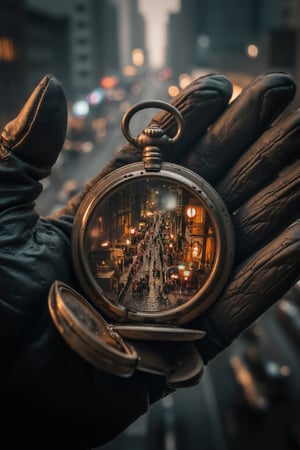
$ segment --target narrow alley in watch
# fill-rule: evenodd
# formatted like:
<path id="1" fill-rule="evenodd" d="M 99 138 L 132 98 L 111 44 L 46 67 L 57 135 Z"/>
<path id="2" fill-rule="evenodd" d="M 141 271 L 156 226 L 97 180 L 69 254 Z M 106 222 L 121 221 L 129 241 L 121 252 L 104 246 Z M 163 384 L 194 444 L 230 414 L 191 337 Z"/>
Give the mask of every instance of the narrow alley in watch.
<path id="1" fill-rule="evenodd" d="M 195 195 L 183 188 L 177 183 L 164 180 L 152 180 L 146 179 L 129 183 L 126 189 L 118 191 L 102 201 L 92 214 L 87 223 L 86 246 L 92 271 L 99 286 L 112 303 L 117 303 L 132 311 L 160 311 L 180 305 L 187 301 L 204 286 L 211 273 L 215 256 L 216 236 L 208 211 Z"/>

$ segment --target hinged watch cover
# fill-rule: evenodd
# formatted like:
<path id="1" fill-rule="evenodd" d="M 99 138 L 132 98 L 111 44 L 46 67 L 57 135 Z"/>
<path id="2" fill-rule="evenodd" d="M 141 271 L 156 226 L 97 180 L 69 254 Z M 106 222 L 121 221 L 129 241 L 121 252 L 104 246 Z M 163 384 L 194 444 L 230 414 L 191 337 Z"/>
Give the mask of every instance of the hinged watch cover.
<path id="1" fill-rule="evenodd" d="M 138 356 L 134 348 L 124 341 L 103 318 L 91 304 L 76 291 L 66 284 L 55 280 L 50 289 L 48 301 L 50 313 L 55 324 L 62 336 L 72 349 L 79 353 L 84 359 L 100 369 L 113 374 L 121 376 L 129 376 L 133 374 L 137 364 Z"/>
<path id="2" fill-rule="evenodd" d="M 56 327 L 69 346 L 87 361 L 102 371 L 124 377 L 131 376 L 137 370 L 160 375 L 166 377 L 166 384 L 172 389 L 194 385 L 199 382 L 203 372 L 203 361 L 193 342 L 197 339 L 201 339 L 206 334 L 198 330 L 188 330 L 171 326 L 161 327 L 131 324 L 119 326 L 108 323 L 89 302 L 76 291 L 63 282 L 55 281 L 50 288 L 48 301 L 50 313 Z"/>

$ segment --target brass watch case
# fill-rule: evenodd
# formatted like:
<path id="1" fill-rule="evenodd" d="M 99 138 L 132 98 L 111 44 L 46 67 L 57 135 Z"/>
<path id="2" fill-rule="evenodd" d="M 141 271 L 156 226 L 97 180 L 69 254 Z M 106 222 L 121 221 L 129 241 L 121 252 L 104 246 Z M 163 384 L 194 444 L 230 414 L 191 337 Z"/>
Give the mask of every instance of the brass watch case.
<path id="1" fill-rule="evenodd" d="M 183 324 L 193 319 L 206 310 L 220 294 L 226 283 L 232 268 L 234 256 L 234 237 L 230 216 L 222 200 L 213 187 L 202 178 L 186 168 L 172 163 L 162 162 L 160 171 L 147 171 L 143 162 L 127 165 L 112 172 L 97 183 L 88 193 L 80 205 L 74 220 L 72 239 L 72 253 L 74 266 L 79 282 L 88 299 L 97 310 L 116 322 L 129 322 L 167 324 Z M 173 303 L 168 306 L 155 306 L 150 309 L 146 306 L 139 309 L 137 300 L 128 299 L 121 304 L 116 296 L 106 284 L 105 278 L 98 278 L 96 266 L 96 254 L 108 232 L 115 242 L 119 229 L 120 220 L 124 219 L 124 209 L 119 196 L 128 198 L 127 206 L 138 210 L 139 218 L 146 220 L 146 207 L 154 200 L 156 189 L 177 195 L 177 204 L 173 205 L 173 209 L 168 205 L 164 210 L 162 205 L 164 197 L 157 200 L 158 204 L 152 208 L 157 219 L 163 217 L 164 223 L 169 219 L 169 224 L 179 234 L 178 222 L 185 233 L 181 244 L 176 237 L 174 244 L 177 250 L 176 259 L 178 264 L 179 245 L 185 248 L 186 255 L 182 257 L 186 272 L 196 277 L 195 286 L 191 289 L 185 282 L 185 291 L 183 301 L 174 302 L 183 290 L 177 285 L 172 297 Z M 193 262 L 193 238 L 203 248 L 206 242 L 206 253 L 200 262 L 195 257 Z M 190 215 L 199 210 L 205 219 L 202 223 L 196 223 L 184 216 L 189 209 Z M 105 213 L 113 222 L 106 224 L 106 231 L 101 232 Z M 208 261 L 208 240 L 213 248 L 213 253 Z M 112 253 L 117 244 L 108 241 L 106 241 Z M 178 269 L 176 278 L 181 277 L 182 284 L 182 274 Z M 167 240 L 159 245 L 166 249 Z M 198 225 L 198 232 L 192 229 Z M 136 197 L 128 200 L 131 194 Z M 140 244 L 138 236 L 135 243 Z M 167 256 L 163 250 L 163 259 Z M 201 271 L 206 273 L 201 276 Z M 201 281 L 197 281 L 197 275 Z"/>

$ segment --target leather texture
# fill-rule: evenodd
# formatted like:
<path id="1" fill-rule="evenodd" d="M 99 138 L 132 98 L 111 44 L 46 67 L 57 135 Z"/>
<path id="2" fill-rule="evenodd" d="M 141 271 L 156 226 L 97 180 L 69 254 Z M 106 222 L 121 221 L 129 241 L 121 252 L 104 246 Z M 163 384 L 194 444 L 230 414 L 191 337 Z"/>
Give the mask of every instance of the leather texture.
<path id="1" fill-rule="evenodd" d="M 62 147 L 66 130 L 67 104 L 62 86 L 54 76 L 47 74 L 36 88 L 17 117 L 5 126 L 0 140 L 0 289 L 1 407 L 1 415 L 4 432 L 22 428 L 22 433 L 9 434 L 12 449 L 25 442 L 32 448 L 42 448 L 38 435 L 48 436 L 43 440 L 43 448 L 86 449 L 98 446 L 112 439 L 147 410 L 150 404 L 167 394 L 163 377 L 138 372 L 130 378 L 121 378 L 102 373 L 84 361 L 68 347 L 52 323 L 48 308 L 48 293 L 53 280 L 59 280 L 68 284 L 82 294 L 73 270 L 70 248 L 70 240 L 73 218 L 82 199 L 98 179 L 118 167 L 141 159 L 141 151 L 128 144 L 117 152 L 111 162 L 60 211 L 52 217 L 39 217 L 33 206 L 42 188 L 40 181 L 48 175 Z M 232 84 L 223 74 L 212 74 L 195 80 L 172 101 L 183 113 L 186 123 L 182 139 L 164 159 L 185 165 L 207 179 L 220 193 L 232 215 L 237 246 L 235 265 L 227 285 L 212 307 L 189 325 L 206 331 L 206 337 L 199 341 L 198 347 L 206 363 L 226 347 L 247 327 L 278 300 L 300 278 L 299 172 L 299 111 L 289 111 L 296 87 L 293 78 L 287 73 L 268 73 L 260 76 L 231 104 Z M 171 134 L 175 131 L 174 119 L 166 112 L 161 112 L 152 119 Z"/>

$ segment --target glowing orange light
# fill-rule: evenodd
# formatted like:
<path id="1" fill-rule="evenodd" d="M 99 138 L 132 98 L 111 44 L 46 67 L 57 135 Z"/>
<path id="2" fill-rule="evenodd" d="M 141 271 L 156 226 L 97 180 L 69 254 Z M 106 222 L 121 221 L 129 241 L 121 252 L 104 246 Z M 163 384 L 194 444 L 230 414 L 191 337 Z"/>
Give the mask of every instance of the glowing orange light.
<path id="1" fill-rule="evenodd" d="M 170 87 L 169 85 L 168 91 L 168 95 L 169 93 L 170 97 L 174 97 L 179 94 L 180 90 L 177 86 L 173 85 L 171 85 Z"/>
<path id="2" fill-rule="evenodd" d="M 117 76 L 104 76 L 100 81 L 100 85 L 105 89 L 109 89 L 113 88 L 118 84 L 119 80 Z"/>
<path id="3" fill-rule="evenodd" d="M 248 45 L 247 49 L 247 53 L 250 58 L 256 58 L 258 56 L 259 52 L 259 50 L 257 46 L 253 44 L 249 44 L 251 45 Z"/>
<path id="4" fill-rule="evenodd" d="M 126 65 L 128 66 L 124 66 L 122 70 L 122 73 L 126 76 L 130 77 L 131 76 L 135 76 L 137 72 L 137 71 L 136 67 L 135 67 L 131 65 Z"/>
<path id="5" fill-rule="evenodd" d="M 0 37 L 0 60 L 7 61 L 7 62 L 12 61 L 15 59 L 15 50 L 13 42 L 10 38 L 4 37 Z"/>
<path id="6" fill-rule="evenodd" d="M 144 53 L 142 49 L 137 48 L 132 51 L 132 63 L 136 66 L 142 66 L 144 63 Z"/>

